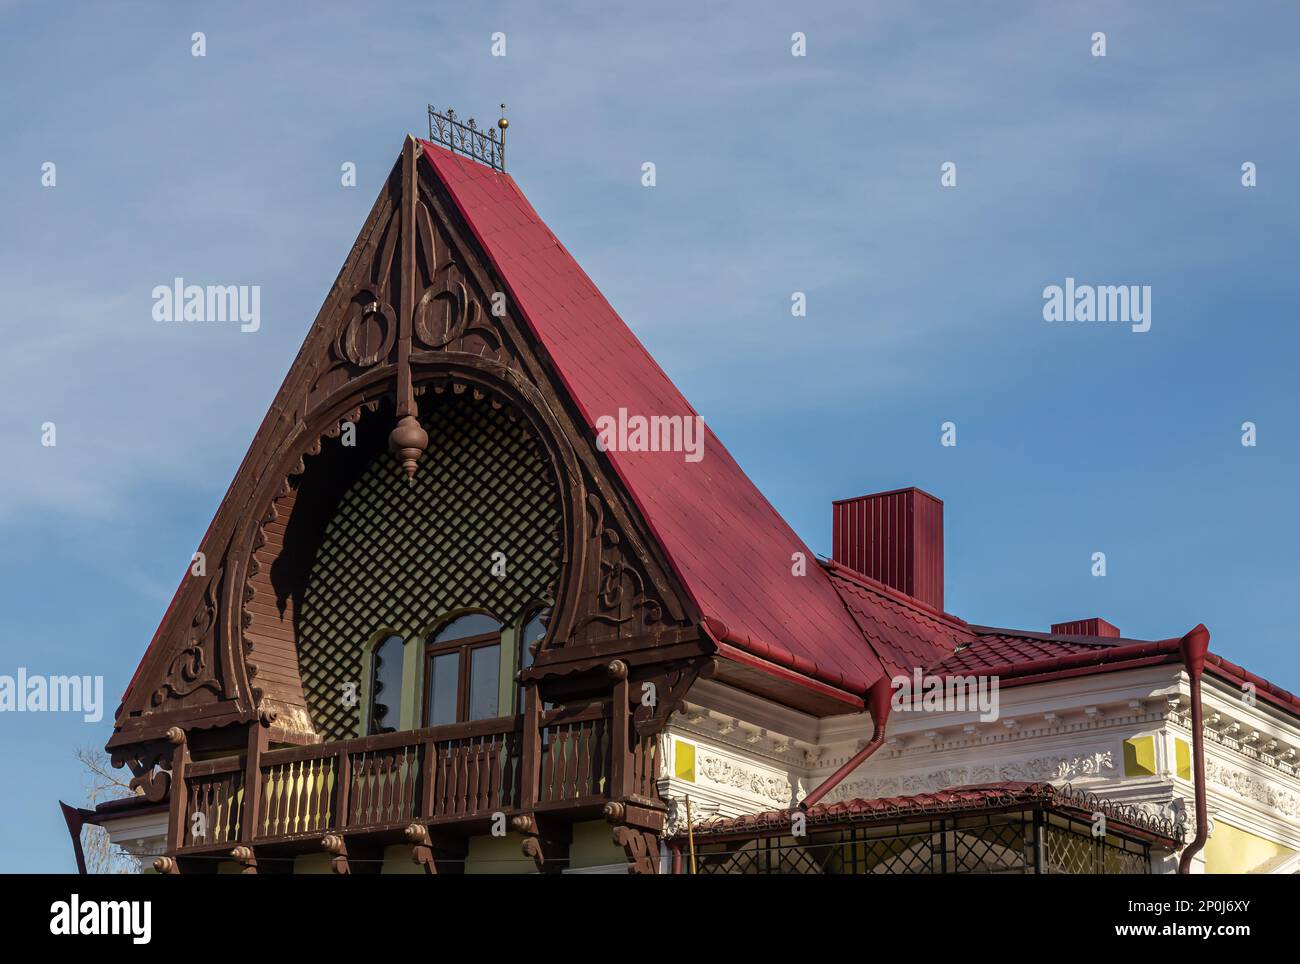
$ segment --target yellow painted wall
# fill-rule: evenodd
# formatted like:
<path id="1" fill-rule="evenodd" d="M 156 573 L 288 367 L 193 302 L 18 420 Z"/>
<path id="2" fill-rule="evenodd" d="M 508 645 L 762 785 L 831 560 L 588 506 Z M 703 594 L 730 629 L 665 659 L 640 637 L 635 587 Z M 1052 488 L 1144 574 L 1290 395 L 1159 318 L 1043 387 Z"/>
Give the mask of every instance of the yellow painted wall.
<path id="1" fill-rule="evenodd" d="M 695 782 L 695 745 L 681 740 L 674 740 L 674 777 L 689 782 Z"/>
<path id="2" fill-rule="evenodd" d="M 383 863 L 381 869 L 381 874 L 425 874 L 424 868 L 412 859 L 412 848 L 408 845 L 392 845 L 385 848 L 383 852 Z"/>
<path id="3" fill-rule="evenodd" d="M 574 824 L 570 856 L 569 869 L 577 869 L 614 864 L 627 864 L 627 857 L 623 849 L 612 842 L 612 826 L 604 819 Z"/>
<path id="4" fill-rule="evenodd" d="M 314 853 L 297 856 L 294 860 L 293 869 L 293 874 L 332 874 L 331 857 L 328 853 Z"/>
<path id="5" fill-rule="evenodd" d="M 536 869 L 534 863 L 522 854 L 522 837 L 514 832 L 501 837 L 487 835 L 470 838 L 467 861 L 465 867 L 465 874 L 490 874 L 533 873 Z"/>
<path id="6" fill-rule="evenodd" d="M 1204 849 L 1206 864 L 1206 873 L 1224 874 L 1235 873 L 1245 873 L 1278 856 L 1293 853 L 1291 849 L 1267 840 L 1219 820 L 1214 823 L 1214 830 Z"/>
<path id="7" fill-rule="evenodd" d="M 1188 781 L 1192 781 L 1192 752 L 1190 744 L 1181 738 L 1175 738 L 1176 775 L 1180 778 Z"/>
<path id="8" fill-rule="evenodd" d="M 1123 745 L 1124 767 L 1124 773 L 1126 777 L 1152 775 L 1156 772 L 1155 755 L 1155 742 L 1153 736 L 1143 736 L 1125 740 Z"/>

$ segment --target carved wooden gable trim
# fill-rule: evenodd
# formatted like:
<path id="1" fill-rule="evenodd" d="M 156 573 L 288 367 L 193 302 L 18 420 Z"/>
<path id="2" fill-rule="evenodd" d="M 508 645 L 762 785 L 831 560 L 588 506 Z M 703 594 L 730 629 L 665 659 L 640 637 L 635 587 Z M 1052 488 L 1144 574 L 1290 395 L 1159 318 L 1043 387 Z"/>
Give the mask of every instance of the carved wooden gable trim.
<path id="1" fill-rule="evenodd" d="M 564 552 L 551 622 L 537 657 L 538 665 L 696 639 L 697 615 L 645 525 L 535 341 L 504 295 L 509 288 L 490 268 L 438 178 L 409 138 L 401 160 L 394 167 L 200 546 L 207 567 L 187 573 L 116 717 L 110 749 L 161 740 L 168 727 L 207 728 L 249 721 L 276 710 L 265 701 L 263 681 L 276 677 L 281 691 L 293 689 L 293 639 L 256 629 L 274 602 L 264 595 L 264 568 L 273 562 L 296 497 L 298 480 L 321 451 L 322 439 L 337 437 L 344 422 L 358 423 L 364 412 L 392 411 L 397 422 L 390 439 L 395 472 L 428 470 L 428 441 L 415 416 L 418 396 L 427 391 L 467 391 L 517 410 L 542 440 L 562 493 Z"/>

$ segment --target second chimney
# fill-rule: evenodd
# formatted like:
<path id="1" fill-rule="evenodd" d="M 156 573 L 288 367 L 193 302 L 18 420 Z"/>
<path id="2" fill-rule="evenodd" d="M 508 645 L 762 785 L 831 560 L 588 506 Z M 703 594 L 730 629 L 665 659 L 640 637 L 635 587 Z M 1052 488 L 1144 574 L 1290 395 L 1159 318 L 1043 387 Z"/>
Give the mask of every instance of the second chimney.
<path id="1" fill-rule="evenodd" d="M 1076 620 L 1063 623 L 1052 624 L 1051 633 L 1059 635 L 1082 635 L 1086 636 L 1120 638 L 1122 633 L 1119 628 L 1099 617 L 1087 618 L 1089 619 Z"/>
<path id="2" fill-rule="evenodd" d="M 940 611 L 944 607 L 943 526 L 943 502 L 915 486 L 833 502 L 833 560 L 892 587 Z"/>

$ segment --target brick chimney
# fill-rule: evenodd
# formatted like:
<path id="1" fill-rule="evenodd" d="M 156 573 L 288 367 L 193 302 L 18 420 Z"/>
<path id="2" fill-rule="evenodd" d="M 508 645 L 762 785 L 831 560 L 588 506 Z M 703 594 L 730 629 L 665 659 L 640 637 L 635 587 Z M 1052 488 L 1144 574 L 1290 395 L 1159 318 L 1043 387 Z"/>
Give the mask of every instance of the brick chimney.
<path id="1" fill-rule="evenodd" d="M 1091 618 L 1060 623 L 1052 624 L 1051 633 L 1058 635 L 1075 635 L 1118 638 L 1122 636 L 1120 629 L 1100 617 Z"/>
<path id="2" fill-rule="evenodd" d="M 886 584 L 940 611 L 944 606 L 943 527 L 943 502 L 915 486 L 833 502 L 833 560 Z"/>

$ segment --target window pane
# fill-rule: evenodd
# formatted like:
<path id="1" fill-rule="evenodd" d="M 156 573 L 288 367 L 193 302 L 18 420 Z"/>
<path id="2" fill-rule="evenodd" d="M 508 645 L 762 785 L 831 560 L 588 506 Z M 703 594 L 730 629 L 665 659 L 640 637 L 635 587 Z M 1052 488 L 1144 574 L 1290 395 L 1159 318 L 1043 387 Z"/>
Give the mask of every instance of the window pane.
<path id="1" fill-rule="evenodd" d="M 427 715 L 428 725 L 433 726 L 457 722 L 457 702 L 459 678 L 459 651 L 436 655 L 429 662 L 429 677 L 427 682 L 429 703 Z"/>
<path id="2" fill-rule="evenodd" d="M 402 676 L 402 640 L 396 636 L 390 636 L 374 649 L 370 698 L 370 718 L 367 729 L 369 735 L 396 731 L 398 725 Z"/>
<path id="3" fill-rule="evenodd" d="M 469 613 L 455 619 L 441 628 L 433 638 L 433 641 L 441 642 L 498 632 L 501 624 L 488 615 L 481 613 Z"/>
<path id="4" fill-rule="evenodd" d="M 500 645 L 488 645 L 474 648 L 471 652 L 470 679 L 470 705 L 469 720 L 492 718 L 498 716 L 498 701 L 500 662 Z"/>
<path id="5" fill-rule="evenodd" d="M 527 669 L 532 665 L 534 657 L 532 650 L 532 645 L 545 636 L 547 629 L 546 620 L 549 620 L 550 609 L 544 609 L 534 614 L 524 627 L 520 638 L 519 669 Z M 524 688 L 520 685 L 517 689 L 515 713 L 524 713 Z M 545 708 L 551 708 L 548 703 Z"/>
<path id="6" fill-rule="evenodd" d="M 524 627 L 521 642 L 520 667 L 525 669 L 531 666 L 533 660 L 532 645 L 545 636 L 546 628 L 544 621 L 549 615 L 549 611 L 542 611 L 534 616 Z"/>

